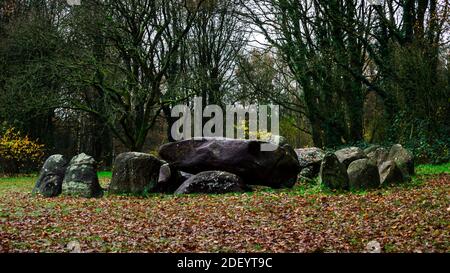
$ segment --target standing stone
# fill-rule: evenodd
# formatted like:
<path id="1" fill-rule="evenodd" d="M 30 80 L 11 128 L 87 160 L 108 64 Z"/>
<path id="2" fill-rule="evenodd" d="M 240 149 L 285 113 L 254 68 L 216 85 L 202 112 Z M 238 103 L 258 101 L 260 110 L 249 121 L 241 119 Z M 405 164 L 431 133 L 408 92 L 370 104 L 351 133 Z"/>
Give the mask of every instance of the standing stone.
<path id="1" fill-rule="evenodd" d="M 79 155 L 72 158 L 66 171 L 64 180 L 62 186 L 62 193 L 65 195 L 88 198 L 100 197 L 103 195 L 103 191 L 100 186 L 97 174 L 96 162 L 93 157 L 87 155 L 83 153 Z"/>
<path id="2" fill-rule="evenodd" d="M 159 177 L 160 169 L 163 164 L 159 159 L 149 154 L 132 152 L 120 154 L 115 160 L 113 168 L 113 174 L 110 186 L 109 187 L 109 192 L 115 194 L 135 194 L 139 195 L 148 192 L 153 192 L 157 186 L 157 184 Z"/>
<path id="3" fill-rule="evenodd" d="M 397 165 L 403 173 L 405 177 L 408 177 L 414 175 L 415 173 L 414 159 L 412 154 L 406 149 L 401 146 L 403 145 L 397 144 L 391 147 L 388 158 L 396 163 Z"/>
<path id="4" fill-rule="evenodd" d="M 169 164 L 167 162 L 160 167 L 158 181 L 159 184 L 165 184 L 170 182 L 174 175 L 172 170 L 171 169 Z"/>
<path id="5" fill-rule="evenodd" d="M 346 148 L 336 151 L 336 155 L 339 161 L 345 165 L 347 167 L 353 162 L 357 160 L 366 158 L 366 156 L 364 152 L 361 148 L 355 147 L 348 147 L 350 148 Z"/>
<path id="6" fill-rule="evenodd" d="M 192 177 L 186 181 L 176 190 L 175 194 L 216 194 L 237 193 L 246 192 L 246 187 L 241 178 L 236 175 L 230 173 L 219 171 L 209 171 L 200 173 Z"/>
<path id="7" fill-rule="evenodd" d="M 45 197 L 55 197 L 61 194 L 62 190 L 62 185 L 68 162 L 63 155 L 53 155 L 48 158 L 44 164 L 41 170 L 40 175 L 33 190 L 33 194 L 40 194 Z"/>
<path id="8" fill-rule="evenodd" d="M 323 159 L 320 171 L 320 180 L 322 184 L 331 189 L 342 190 L 347 190 L 349 186 L 349 180 L 346 169 L 345 165 L 339 161 L 336 155 L 331 153 L 327 153 Z"/>
<path id="9" fill-rule="evenodd" d="M 385 148 L 380 147 L 374 151 L 373 151 L 370 153 L 368 153 L 367 157 L 371 160 L 377 163 L 378 168 L 379 167 L 384 163 L 387 161 L 388 161 L 389 153 Z"/>
<path id="10" fill-rule="evenodd" d="M 165 163 L 160 167 L 158 182 L 153 192 L 173 194 L 186 180 L 192 176 L 186 177 L 179 171 L 176 170 L 167 163 Z"/>
<path id="11" fill-rule="evenodd" d="M 320 164 L 318 170 L 316 167 L 312 166 L 308 166 L 304 168 L 301 170 L 299 175 L 301 179 L 308 181 L 314 181 L 314 177 L 315 178 L 319 175 L 320 171 Z"/>
<path id="12" fill-rule="evenodd" d="M 295 151 L 298 157 L 299 162 L 301 170 L 300 175 L 302 177 L 313 179 L 319 175 L 321 165 L 322 161 L 325 156 L 325 152 L 319 148 L 305 148 L 303 149 L 296 149 Z"/>
<path id="13" fill-rule="evenodd" d="M 374 240 L 375 241 L 370 241 L 367 245 L 365 251 L 366 253 L 377 254 L 382 253 L 382 249 L 381 245 L 378 241 Z"/>
<path id="14" fill-rule="evenodd" d="M 347 170 L 349 179 L 349 185 L 351 190 L 362 190 L 380 188 L 380 176 L 378 171 L 378 167 L 376 166 L 375 162 L 368 159 L 361 159 L 355 161 L 351 163 Z"/>
<path id="15" fill-rule="evenodd" d="M 161 147 L 159 151 L 161 158 L 168 162 L 175 169 L 184 172 L 195 174 L 206 171 L 222 171 L 235 174 L 242 178 L 247 185 L 260 185 L 274 188 L 293 187 L 297 181 L 297 177 L 300 170 L 297 156 L 294 150 L 288 145 L 280 146 L 266 142 L 254 140 L 241 140 L 217 138 L 203 138 L 201 139 L 193 139 L 167 144 Z M 262 151 L 262 144 L 273 145 L 274 151 Z"/>
<path id="16" fill-rule="evenodd" d="M 404 177 L 402 172 L 395 162 L 393 161 L 388 161 L 384 163 L 379 167 L 379 171 L 381 183 L 382 186 L 401 183 L 407 180 L 408 178 L 409 177 Z"/>

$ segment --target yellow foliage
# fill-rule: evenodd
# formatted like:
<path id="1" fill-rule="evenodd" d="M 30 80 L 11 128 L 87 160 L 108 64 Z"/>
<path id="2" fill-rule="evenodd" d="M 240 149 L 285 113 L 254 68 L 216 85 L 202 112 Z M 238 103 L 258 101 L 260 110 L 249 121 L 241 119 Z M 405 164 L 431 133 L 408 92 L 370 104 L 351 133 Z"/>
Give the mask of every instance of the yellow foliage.
<path id="1" fill-rule="evenodd" d="M 245 137 L 251 139 L 258 139 L 264 141 L 268 141 L 272 138 L 273 134 L 271 132 L 265 131 L 250 131 L 250 129 L 247 121 L 243 120 L 238 128 L 238 129 L 243 130 L 245 134 Z"/>
<path id="2" fill-rule="evenodd" d="M 4 134 L 0 136 L 0 161 L 3 166 L 4 171 L 17 171 L 27 165 L 32 164 L 38 164 L 43 159 L 44 155 L 44 145 L 40 144 L 35 141 L 30 140 L 28 136 L 22 136 L 21 133 L 14 128 L 8 128 Z"/>

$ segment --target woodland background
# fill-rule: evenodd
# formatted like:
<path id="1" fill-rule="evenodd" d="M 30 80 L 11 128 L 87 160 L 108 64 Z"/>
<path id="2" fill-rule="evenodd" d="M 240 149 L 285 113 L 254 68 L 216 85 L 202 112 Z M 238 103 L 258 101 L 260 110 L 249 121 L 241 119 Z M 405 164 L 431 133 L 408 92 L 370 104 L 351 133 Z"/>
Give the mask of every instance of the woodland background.
<path id="1" fill-rule="evenodd" d="M 450 124 L 449 96 L 450 92 L 449 0 L 387 0 L 381 5 L 370 5 L 369 1 L 341 0 L 226 0 L 82 0 L 80 6 L 71 6 L 62 0 L 0 0 L 0 133 L 5 143 L 16 134 L 38 159 L 58 152 L 69 157 L 82 152 L 92 155 L 106 167 L 110 166 L 114 156 L 124 151 L 154 151 L 164 142 L 170 141 L 169 129 L 174 121 L 170 116 L 171 107 L 178 104 L 191 104 L 194 96 L 202 96 L 205 104 L 278 104 L 282 107 L 281 133 L 295 147 L 313 146 L 331 149 L 349 145 L 366 146 L 370 143 L 384 144 L 401 143 L 414 152 L 419 163 L 449 162 Z M 35 168 L 34 164 L 19 163 L 28 168 Z M 0 152 L 0 158 L 9 152 L 4 148 Z"/>

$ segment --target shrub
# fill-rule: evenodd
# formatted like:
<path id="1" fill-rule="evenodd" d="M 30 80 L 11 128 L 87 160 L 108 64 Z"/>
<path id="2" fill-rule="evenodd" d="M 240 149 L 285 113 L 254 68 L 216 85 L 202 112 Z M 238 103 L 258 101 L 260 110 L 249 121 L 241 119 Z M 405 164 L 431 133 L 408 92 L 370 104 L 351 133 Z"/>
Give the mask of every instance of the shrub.
<path id="1" fill-rule="evenodd" d="M 16 174 L 27 169 L 27 171 L 34 169 L 41 163 L 44 156 L 44 145 L 40 144 L 35 141 L 30 140 L 29 136 L 22 136 L 21 133 L 14 128 L 8 128 L 0 137 L 0 170 L 7 174 Z"/>
<path id="2" fill-rule="evenodd" d="M 237 127 L 238 130 L 242 130 L 244 132 L 245 138 L 246 139 L 258 139 L 263 141 L 267 141 L 271 139 L 273 135 L 271 132 L 265 131 L 250 131 L 250 127 L 247 121 L 245 120 L 240 122 L 242 123 L 238 126 Z"/>

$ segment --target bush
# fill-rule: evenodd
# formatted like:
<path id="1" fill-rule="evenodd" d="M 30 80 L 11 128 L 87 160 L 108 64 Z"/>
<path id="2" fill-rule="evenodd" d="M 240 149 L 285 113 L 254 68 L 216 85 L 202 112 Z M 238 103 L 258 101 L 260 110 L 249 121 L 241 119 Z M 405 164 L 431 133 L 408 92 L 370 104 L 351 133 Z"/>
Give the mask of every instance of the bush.
<path id="1" fill-rule="evenodd" d="M 415 160 L 417 164 L 439 164 L 446 163 L 450 162 L 450 155 L 449 144 L 450 138 L 441 137 L 443 138 L 437 138 L 431 143 L 419 139 L 412 141 L 407 142 L 405 146 L 412 151 L 415 156 Z"/>
<path id="2" fill-rule="evenodd" d="M 28 136 L 22 136 L 21 133 L 14 128 L 8 128 L 0 137 L 0 171 L 7 174 L 17 174 L 22 171 L 28 171 L 37 169 L 38 165 L 41 163 L 44 156 L 44 146 L 34 141 L 30 140 Z"/>
<path id="3" fill-rule="evenodd" d="M 448 126 L 448 122 L 442 122 L 436 123 L 436 121 L 413 117 L 414 118 L 409 118 L 404 112 L 400 112 L 395 119 L 392 127 L 394 139 L 412 151 L 415 155 L 416 163 L 421 164 L 438 164 L 445 163 L 450 161 L 450 153 L 449 149 L 450 139 L 450 129 Z"/>

